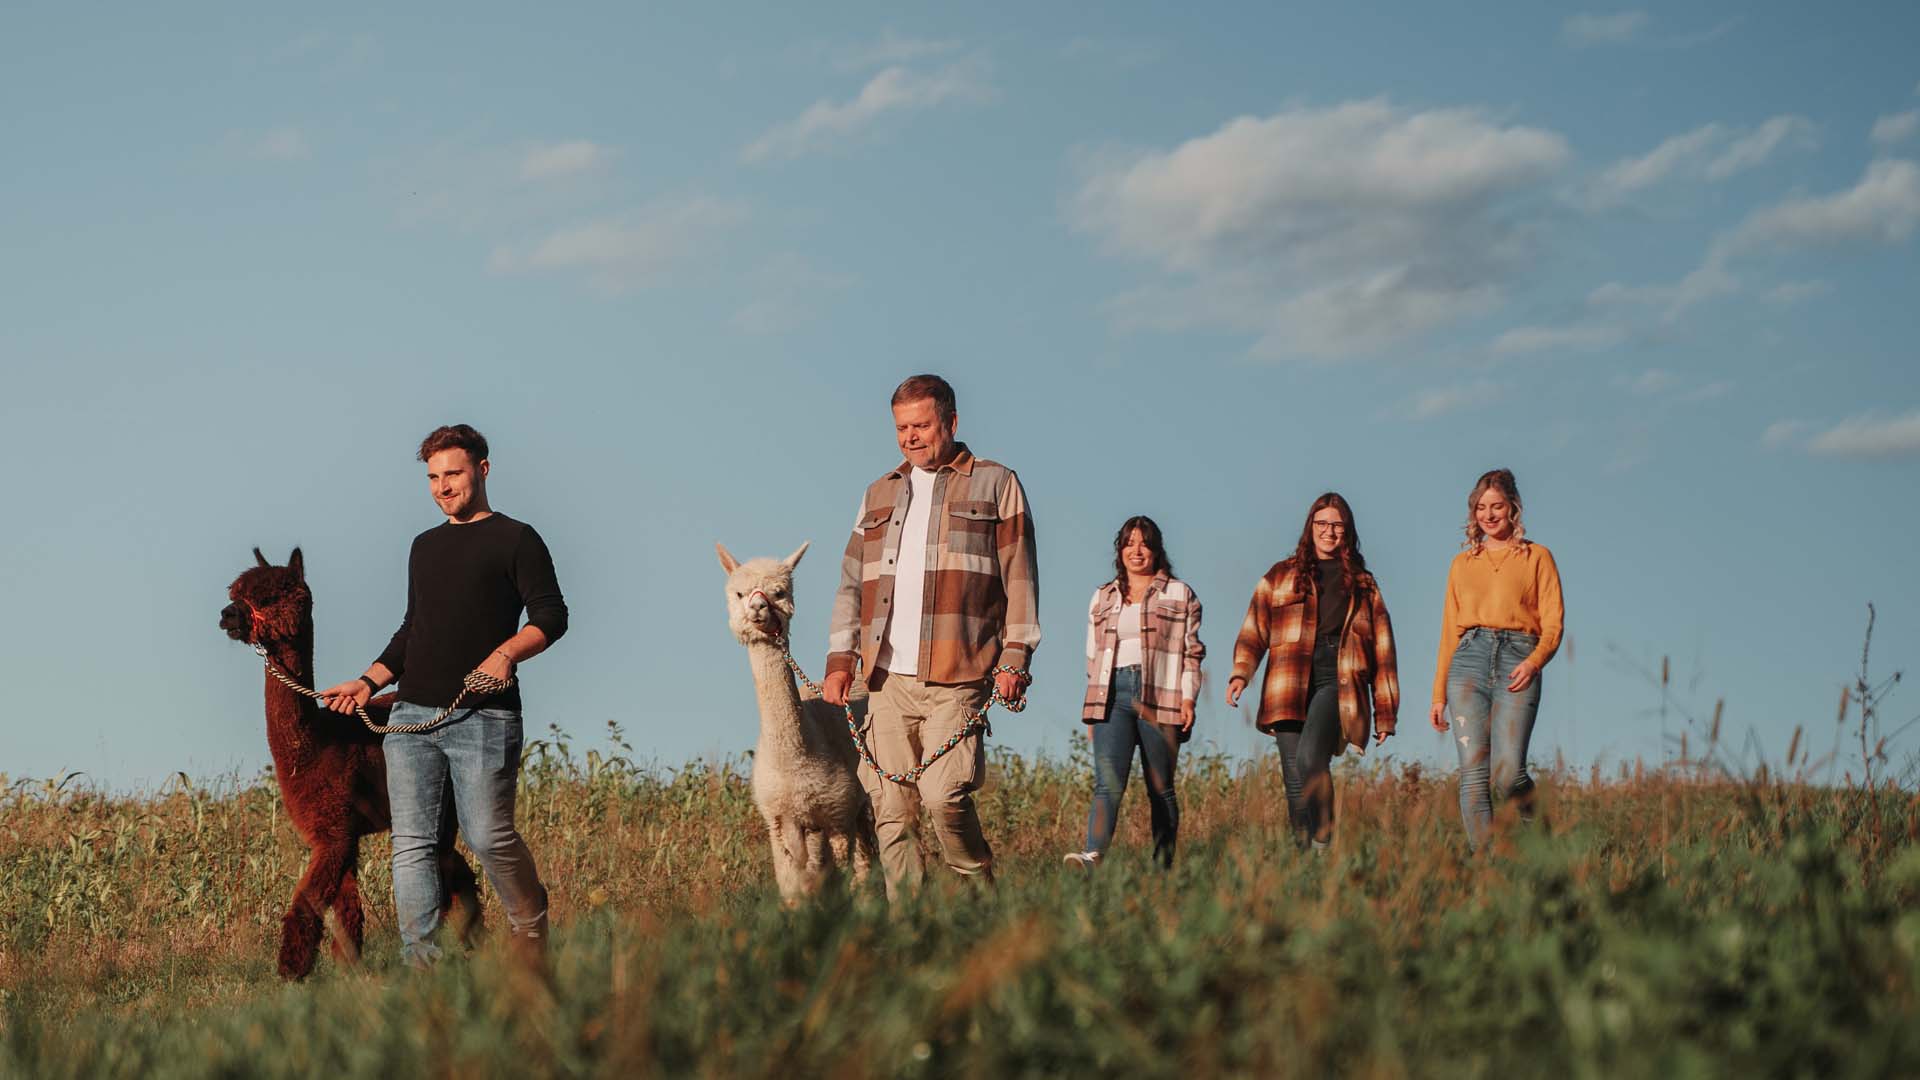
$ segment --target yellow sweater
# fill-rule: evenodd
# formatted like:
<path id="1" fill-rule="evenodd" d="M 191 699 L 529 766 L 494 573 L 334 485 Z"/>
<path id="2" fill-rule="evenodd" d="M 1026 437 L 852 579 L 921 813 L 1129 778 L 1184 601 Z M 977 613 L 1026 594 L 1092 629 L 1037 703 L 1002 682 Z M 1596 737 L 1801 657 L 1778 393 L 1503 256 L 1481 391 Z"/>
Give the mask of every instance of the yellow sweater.
<path id="1" fill-rule="evenodd" d="M 1529 542 L 1506 550 L 1463 551 L 1453 559 L 1448 576 L 1434 687 L 1434 703 L 1444 703 L 1449 665 L 1461 635 L 1471 627 L 1522 631 L 1538 636 L 1538 645 L 1526 660 L 1541 668 L 1554 656 L 1562 637 L 1564 612 L 1560 580 L 1554 558 L 1544 545 Z"/>

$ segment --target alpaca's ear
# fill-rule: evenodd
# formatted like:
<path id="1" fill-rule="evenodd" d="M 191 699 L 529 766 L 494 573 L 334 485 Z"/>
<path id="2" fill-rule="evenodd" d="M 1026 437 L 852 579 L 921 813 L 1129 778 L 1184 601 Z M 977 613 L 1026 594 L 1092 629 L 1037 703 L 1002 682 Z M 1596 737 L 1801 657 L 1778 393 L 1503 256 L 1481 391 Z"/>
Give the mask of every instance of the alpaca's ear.
<path id="1" fill-rule="evenodd" d="M 303 553 L 297 546 L 291 553 L 287 566 L 293 573 L 296 579 L 305 582 Z"/>
<path id="2" fill-rule="evenodd" d="M 720 563 L 726 573 L 730 574 L 738 567 L 739 563 L 723 545 L 717 542 L 715 546 L 717 551 Z"/>
<path id="3" fill-rule="evenodd" d="M 797 550 L 783 561 L 783 565 L 790 570 L 796 567 L 807 550 L 811 542 L 803 542 Z"/>
<path id="4" fill-rule="evenodd" d="M 252 551 L 259 567 L 268 567 L 271 565 L 258 547 L 254 547 Z"/>

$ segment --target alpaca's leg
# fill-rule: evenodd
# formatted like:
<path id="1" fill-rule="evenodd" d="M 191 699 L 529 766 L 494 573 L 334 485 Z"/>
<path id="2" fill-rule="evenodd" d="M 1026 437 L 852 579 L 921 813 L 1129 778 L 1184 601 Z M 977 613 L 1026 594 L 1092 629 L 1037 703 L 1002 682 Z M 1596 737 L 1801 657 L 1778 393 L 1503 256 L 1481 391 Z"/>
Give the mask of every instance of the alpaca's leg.
<path id="1" fill-rule="evenodd" d="M 477 877 L 470 865 L 453 849 L 450 831 L 444 847 L 438 854 L 439 874 L 443 889 L 441 911 L 443 924 L 451 926 L 458 941 L 464 946 L 472 945 L 483 929 L 482 909 L 477 889 Z"/>
<path id="2" fill-rule="evenodd" d="M 364 938 L 364 908 L 357 884 L 357 870 L 359 854 L 358 837 L 348 840 L 348 850 L 338 890 L 332 900 L 332 908 L 335 918 L 335 930 L 331 943 L 333 955 L 339 963 L 358 963 Z"/>
<path id="3" fill-rule="evenodd" d="M 852 835 L 853 852 L 852 859 L 852 875 L 855 883 L 864 883 L 878 855 L 876 830 L 872 805 L 868 803 L 861 806 L 855 817 Z"/>
<path id="4" fill-rule="evenodd" d="M 340 888 L 347 863 L 348 845 L 336 843 L 314 847 L 308 866 L 282 919 L 282 936 L 278 967 L 280 975 L 287 979 L 301 979 L 311 972 L 323 927 L 323 913 L 332 903 Z"/>
<path id="5" fill-rule="evenodd" d="M 828 852 L 830 856 L 831 869 L 837 871 L 849 868 L 851 864 L 851 834 L 840 827 L 827 834 Z"/>
<path id="6" fill-rule="evenodd" d="M 803 890 L 809 894 L 816 893 L 832 869 L 828 847 L 828 835 L 823 829 L 803 830 L 803 842 L 805 853 L 805 865 L 803 873 Z"/>
<path id="7" fill-rule="evenodd" d="M 767 821 L 770 842 L 773 856 L 776 881 L 783 903 L 790 907 L 795 905 L 802 894 L 801 867 L 803 848 L 797 826 L 776 816 L 770 816 Z"/>
<path id="8" fill-rule="evenodd" d="M 344 876 L 332 906 L 336 922 L 335 933 L 331 941 L 332 951 L 336 961 L 345 964 L 353 964 L 359 961 L 364 940 L 364 908 L 357 884 L 357 875 L 351 868 Z"/>

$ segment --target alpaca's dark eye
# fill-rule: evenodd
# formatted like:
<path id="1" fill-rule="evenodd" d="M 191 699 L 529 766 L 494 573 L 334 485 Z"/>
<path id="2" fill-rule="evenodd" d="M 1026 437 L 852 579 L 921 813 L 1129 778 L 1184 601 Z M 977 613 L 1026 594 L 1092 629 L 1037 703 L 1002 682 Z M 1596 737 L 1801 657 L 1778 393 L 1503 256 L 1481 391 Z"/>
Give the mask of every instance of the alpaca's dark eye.
<path id="1" fill-rule="evenodd" d="M 781 599 L 785 597 L 786 593 L 784 589 L 776 589 L 773 594 L 776 599 Z"/>
<path id="2" fill-rule="evenodd" d="M 744 598 L 744 592 L 735 591 L 736 598 Z"/>

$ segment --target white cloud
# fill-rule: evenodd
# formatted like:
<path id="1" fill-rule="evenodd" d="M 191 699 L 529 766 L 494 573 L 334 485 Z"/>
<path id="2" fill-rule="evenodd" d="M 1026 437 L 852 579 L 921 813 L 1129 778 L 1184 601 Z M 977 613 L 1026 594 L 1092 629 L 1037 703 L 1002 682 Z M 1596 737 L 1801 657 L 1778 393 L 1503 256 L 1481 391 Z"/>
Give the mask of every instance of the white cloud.
<path id="1" fill-rule="evenodd" d="M 1726 150 L 1707 165 L 1705 174 L 1709 180 L 1720 180 L 1764 163 L 1783 147 L 1809 149 L 1816 144 L 1816 129 L 1810 120 L 1796 115 L 1779 115 L 1769 119 L 1752 132 L 1736 139 Z"/>
<path id="2" fill-rule="evenodd" d="M 1502 355 L 1516 355 L 1544 351 L 1567 350 L 1592 350 L 1605 348 L 1618 343 L 1625 337 L 1625 330 L 1616 326 L 1587 324 L 1564 326 L 1521 326 L 1510 329 L 1497 336 L 1491 346 L 1493 352 Z"/>
<path id="3" fill-rule="evenodd" d="M 1761 439 L 1763 445 L 1772 448 L 1782 447 L 1794 441 L 1808 426 L 1805 421 L 1789 419 L 1778 421 L 1768 426 L 1763 433 Z"/>
<path id="4" fill-rule="evenodd" d="M 1528 238 L 1525 206 L 1570 156 L 1564 138 L 1550 131 L 1500 124 L 1473 108 L 1410 112 L 1377 100 L 1238 118 L 1178 146 L 1096 164 L 1068 206 L 1074 226 L 1098 237 L 1105 252 L 1142 259 L 1174 277 L 1174 283 L 1137 289 L 1114 304 L 1124 326 L 1210 326 L 1254 333 L 1256 354 L 1331 356 L 1373 350 L 1499 306 L 1505 282 L 1524 259 Z"/>
<path id="5" fill-rule="evenodd" d="M 1905 112 L 1881 116 L 1875 121 L 1870 133 L 1871 141 L 1882 146 L 1889 146 L 1911 139 L 1920 129 L 1920 110 L 1910 110 Z"/>
<path id="6" fill-rule="evenodd" d="M 1904 241 L 1920 223 L 1920 165 L 1902 158 L 1871 161 L 1861 181 L 1851 189 L 1830 195 L 1794 199 L 1755 212 L 1721 242 L 1721 248 L 1730 253 L 1765 247 L 1825 246 L 1866 243 L 1890 244 Z"/>
<path id="7" fill-rule="evenodd" d="M 1819 280 L 1785 282 L 1768 291 L 1765 296 L 1769 302 L 1778 306 L 1788 306 L 1832 292 L 1832 287 L 1829 283 Z"/>
<path id="8" fill-rule="evenodd" d="M 1635 285 L 1611 282 L 1596 288 L 1588 297 L 1588 305 L 1596 307 L 1648 306 L 1662 309 L 1662 322 L 1670 324 L 1695 305 L 1738 291 L 1739 283 L 1726 267 L 1724 257 L 1713 252 L 1704 263 L 1677 282 L 1670 284 Z"/>
<path id="9" fill-rule="evenodd" d="M 1604 171 L 1595 183 L 1595 196 L 1602 201 L 1613 201 L 1629 193 L 1645 188 L 1664 179 L 1685 164 L 1694 161 L 1724 138 L 1725 130 L 1720 124 L 1709 124 L 1687 133 L 1669 137 L 1652 151 L 1642 157 L 1622 159 Z"/>
<path id="10" fill-rule="evenodd" d="M 1622 384 L 1633 393 L 1640 396 L 1649 396 L 1665 392 L 1677 384 L 1677 377 L 1670 372 L 1659 369 L 1650 369 L 1635 377 L 1621 380 Z"/>
<path id="11" fill-rule="evenodd" d="M 1592 206 L 1602 207 L 1616 204 L 1628 196 L 1678 174 L 1719 181 L 1762 164 L 1783 149 L 1810 149 L 1817 143 L 1812 122 L 1798 115 L 1777 115 L 1748 132 L 1714 122 L 1666 139 L 1644 156 L 1623 159 L 1608 167 L 1590 186 L 1585 199 Z"/>
<path id="12" fill-rule="evenodd" d="M 1813 436 L 1806 444 L 1811 453 L 1828 456 L 1867 458 L 1901 457 L 1920 455 L 1920 408 L 1900 416 L 1884 417 L 1874 414 L 1861 415 L 1845 420 L 1828 430 Z"/>
<path id="13" fill-rule="evenodd" d="M 1415 393 L 1406 403 L 1404 409 L 1406 415 L 1414 419 L 1427 419 L 1459 411 L 1482 407 L 1499 400 L 1503 393 L 1498 384 L 1484 380 L 1455 386 L 1428 389 Z"/>
<path id="14" fill-rule="evenodd" d="M 963 43 L 957 40 L 916 38 L 902 35 L 889 28 L 874 42 L 834 49 L 833 66 L 844 72 L 856 72 L 907 64 L 932 57 L 950 54 L 962 48 Z"/>
<path id="15" fill-rule="evenodd" d="M 528 151 L 520 163 L 520 175 L 523 180 L 543 180 L 556 179 L 602 168 L 612 156 L 606 148 L 587 140 L 572 140 L 564 142 L 537 146 Z"/>
<path id="16" fill-rule="evenodd" d="M 748 213 L 742 205 L 705 197 L 659 202 L 627 215 L 555 231 L 523 252 L 509 247 L 496 248 L 489 257 L 488 268 L 497 273 L 537 271 L 575 271 L 584 273 L 598 289 L 618 293 L 659 284 L 671 270 L 685 265 L 710 246 L 714 238 L 744 221 Z"/>
<path id="17" fill-rule="evenodd" d="M 864 131 L 888 113 L 926 109 L 950 102 L 981 103 L 994 99 L 984 60 L 976 58 L 949 65 L 937 71 L 922 73 L 900 66 L 888 67 L 871 78 L 855 97 L 842 103 L 824 99 L 808 107 L 796 119 L 773 128 L 743 148 L 741 158 L 748 162 L 797 157 L 830 142 Z"/>
<path id="18" fill-rule="evenodd" d="M 252 142 L 250 151 L 255 157 L 273 160 L 288 161 L 305 159 L 311 156 L 311 150 L 302 133 L 297 128 L 282 126 L 266 132 Z"/>
<path id="19" fill-rule="evenodd" d="M 1569 17 L 1563 23 L 1561 34 L 1563 41 L 1576 47 L 1624 44 L 1633 40 L 1646 28 L 1649 18 L 1645 11 L 1633 10 L 1607 14 L 1580 13 Z"/>

